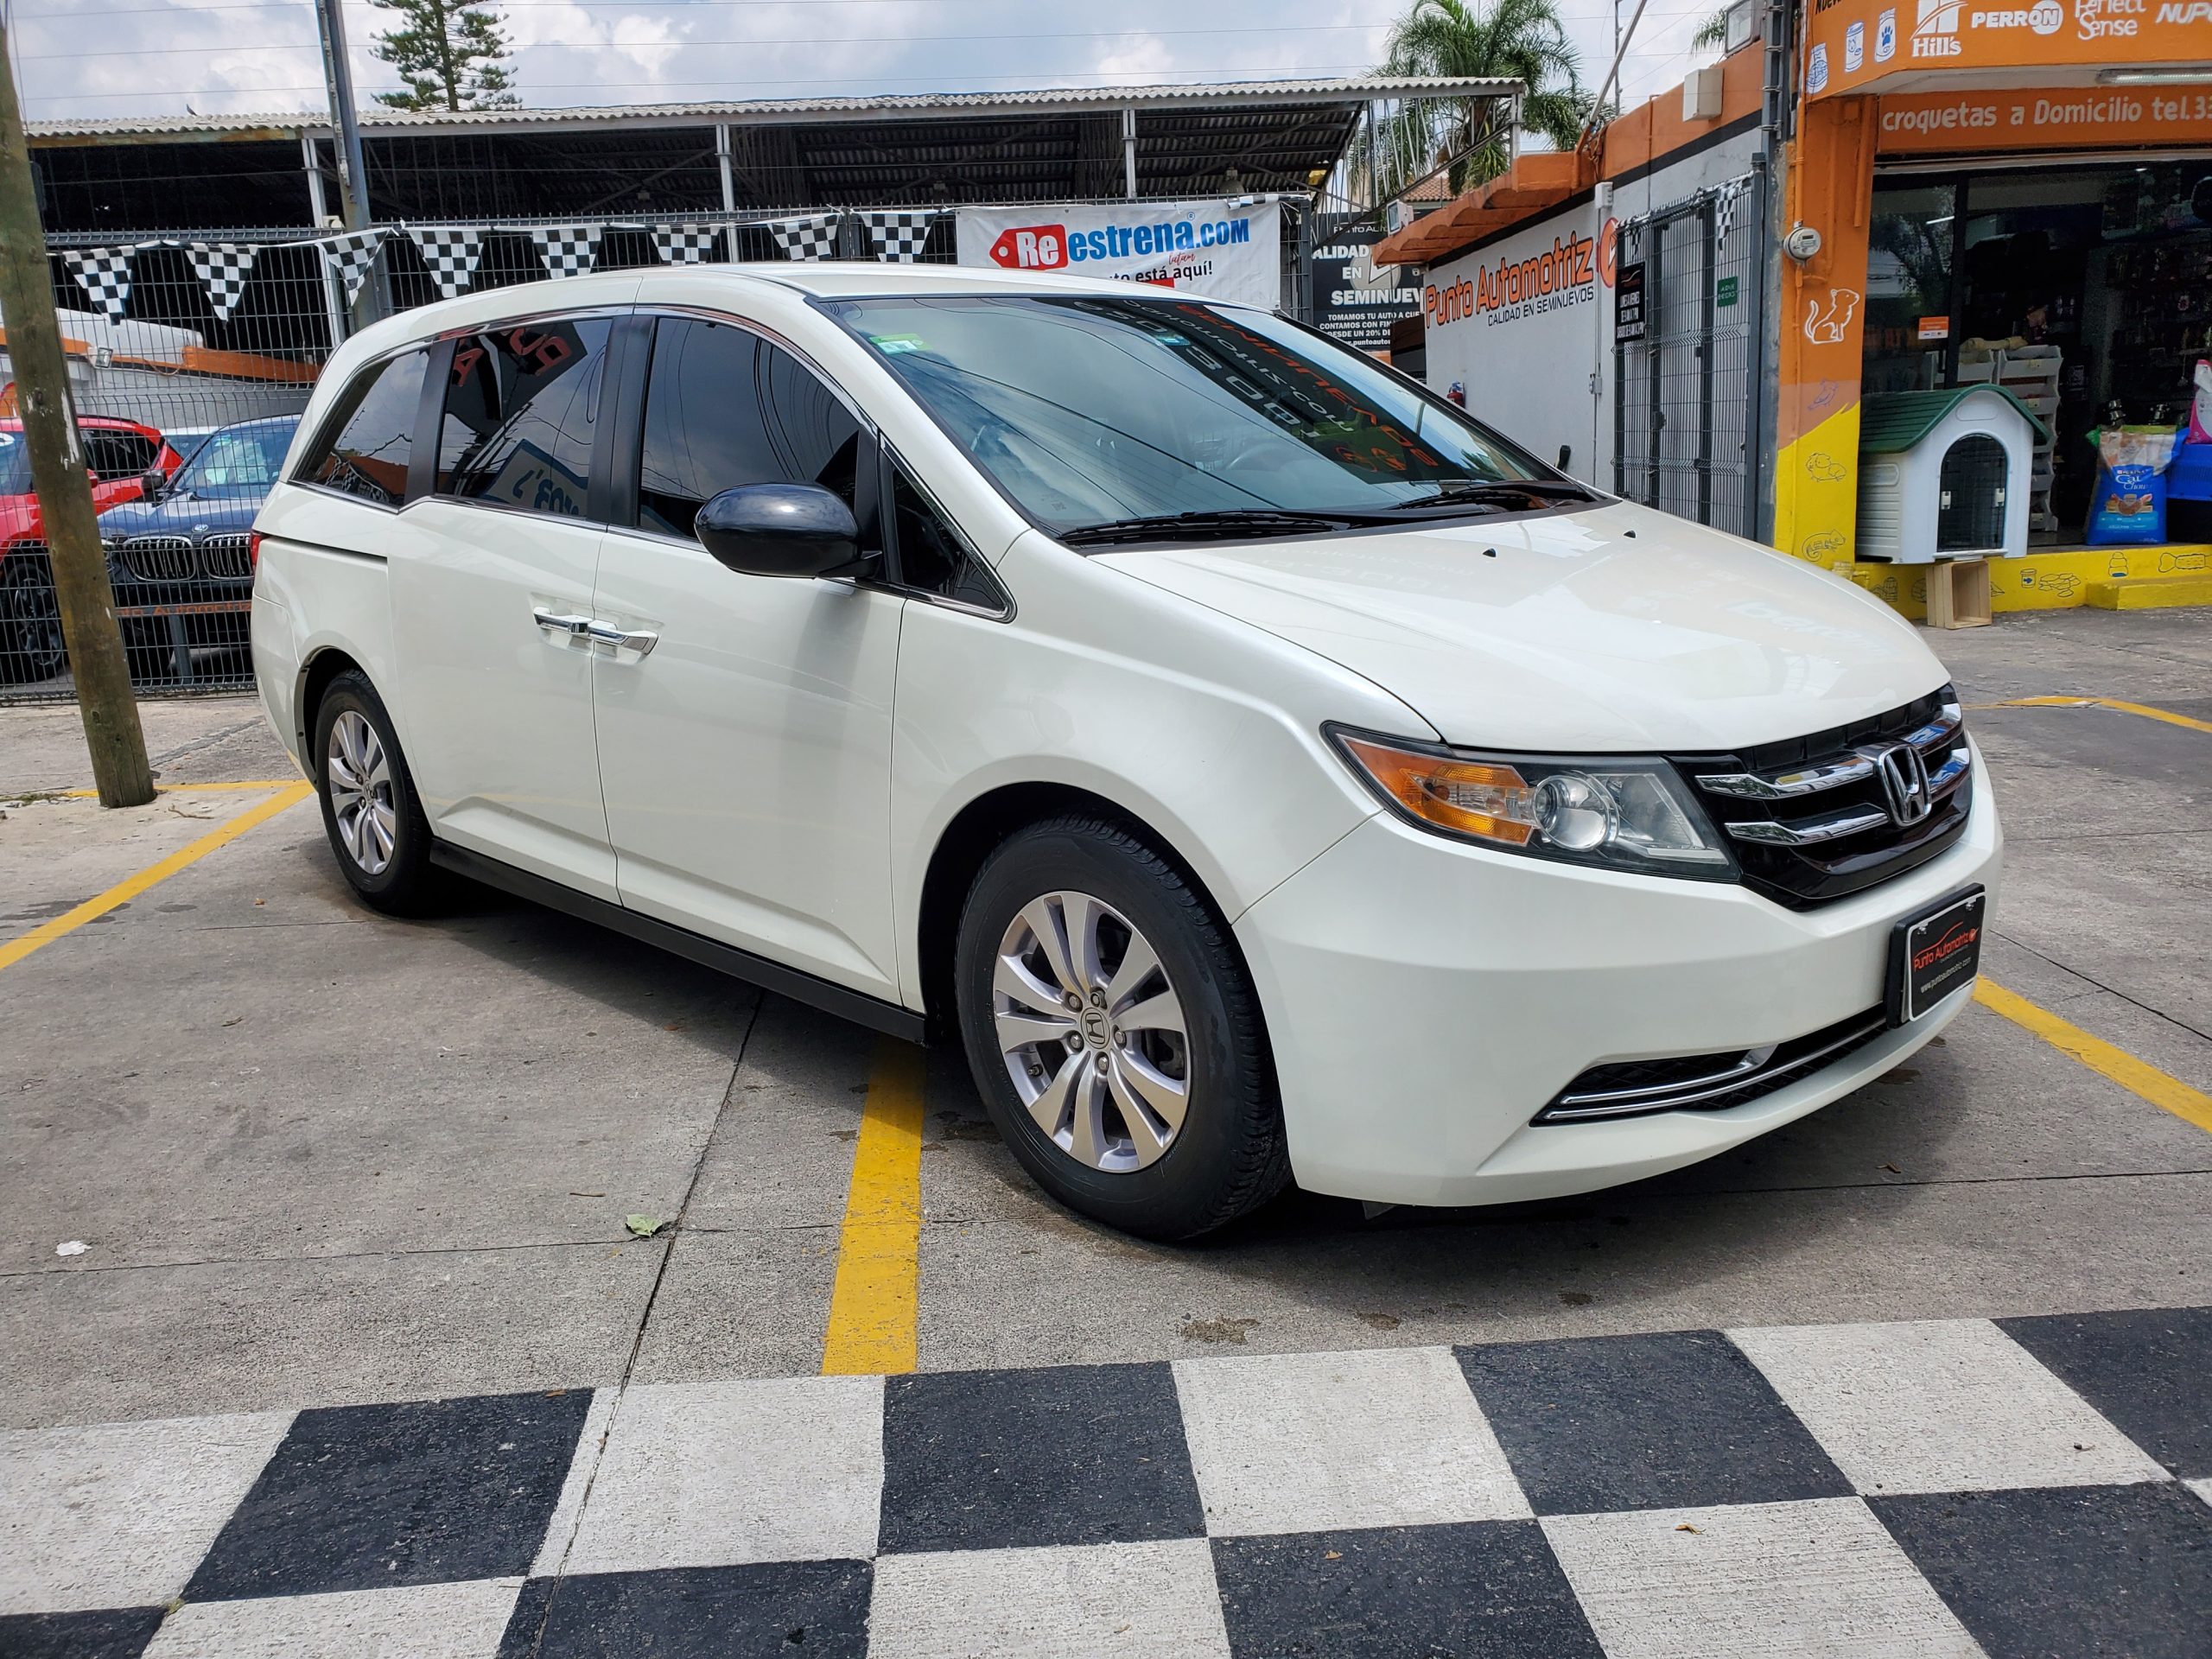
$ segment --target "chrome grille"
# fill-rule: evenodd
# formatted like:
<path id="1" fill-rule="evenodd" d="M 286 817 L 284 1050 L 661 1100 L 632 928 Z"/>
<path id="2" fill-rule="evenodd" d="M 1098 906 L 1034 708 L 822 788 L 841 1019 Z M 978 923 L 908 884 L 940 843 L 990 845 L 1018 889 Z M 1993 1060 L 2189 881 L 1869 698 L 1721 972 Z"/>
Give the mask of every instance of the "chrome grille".
<path id="1" fill-rule="evenodd" d="M 1876 1007 L 1823 1029 L 1784 1042 L 1732 1052 L 1667 1059 L 1613 1063 L 1592 1068 L 1580 1075 L 1531 1121 L 1539 1124 L 1627 1116 L 1679 1109 L 1720 1110 L 1755 1100 L 1845 1058 L 1886 1030 L 1885 1011 Z"/>
<path id="2" fill-rule="evenodd" d="M 201 543 L 199 563 L 200 573 L 209 579 L 232 581 L 251 580 L 253 570 L 249 550 L 250 538 L 246 533 L 231 533 L 209 537 Z"/>
<path id="3" fill-rule="evenodd" d="M 157 582 L 189 580 L 195 574 L 196 560 L 192 541 L 184 536 L 151 535 L 132 537 L 123 543 L 122 562 L 133 575 L 143 581 Z"/>
<path id="4" fill-rule="evenodd" d="M 1956 693 L 1948 687 L 1872 720 L 1734 755 L 1676 758 L 1711 817 L 1733 843 L 1746 885 L 1792 908 L 1821 904 L 1876 885 L 1941 854 L 1964 829 L 1972 800 L 1972 763 Z"/>

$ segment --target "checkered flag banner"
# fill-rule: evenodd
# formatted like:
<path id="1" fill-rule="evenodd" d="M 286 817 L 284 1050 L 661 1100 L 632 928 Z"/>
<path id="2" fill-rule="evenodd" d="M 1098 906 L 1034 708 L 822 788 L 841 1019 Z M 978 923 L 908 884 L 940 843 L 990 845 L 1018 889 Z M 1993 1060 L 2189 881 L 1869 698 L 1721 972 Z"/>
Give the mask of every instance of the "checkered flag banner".
<path id="1" fill-rule="evenodd" d="M 719 226 L 685 223 L 654 224 L 650 230 L 661 261 L 665 264 L 701 264 L 713 257 L 719 251 L 721 232 Z"/>
<path id="2" fill-rule="evenodd" d="M 933 225 L 940 216 L 936 211 L 874 211 L 864 215 L 878 259 L 897 263 L 915 263 L 920 258 Z"/>
<path id="3" fill-rule="evenodd" d="M 258 254 L 258 246 L 191 242 L 185 245 L 188 257 L 207 292 L 216 319 L 228 321 L 242 296 Z"/>
<path id="4" fill-rule="evenodd" d="M 603 225 L 577 225 L 563 226 L 533 227 L 530 233 L 550 277 L 556 279 L 583 274 L 594 269 L 597 249 L 604 232 Z"/>
<path id="5" fill-rule="evenodd" d="M 769 221 L 768 226 L 788 259 L 810 261 L 829 259 L 836 251 L 840 214 L 830 213 L 801 216 Z"/>
<path id="6" fill-rule="evenodd" d="M 406 227 L 407 232 L 420 253 L 443 299 L 455 297 L 469 286 L 480 257 L 484 230 L 480 226 Z"/>
<path id="7" fill-rule="evenodd" d="M 93 303 L 112 321 L 121 321 L 127 308 L 132 283 L 131 261 L 136 250 L 130 248 L 104 248 L 64 251 L 60 256 Z"/>
<path id="8" fill-rule="evenodd" d="M 1713 207 L 1716 239 L 1716 247 L 1724 248 L 1734 224 L 1740 192 L 1740 181 L 1730 181 L 1719 188 Z"/>
<path id="9" fill-rule="evenodd" d="M 323 239 L 318 244 L 327 264 L 336 271 L 343 282 L 347 304 L 355 302 L 387 232 L 381 229 L 372 229 Z"/>

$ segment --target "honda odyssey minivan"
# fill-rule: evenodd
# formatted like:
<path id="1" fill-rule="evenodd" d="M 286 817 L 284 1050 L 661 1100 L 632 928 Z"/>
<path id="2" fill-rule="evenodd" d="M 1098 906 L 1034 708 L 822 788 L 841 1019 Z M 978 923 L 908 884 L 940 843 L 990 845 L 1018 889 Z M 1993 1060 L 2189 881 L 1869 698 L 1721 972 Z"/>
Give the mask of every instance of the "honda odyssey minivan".
<path id="1" fill-rule="evenodd" d="M 376 324 L 334 356 L 263 513 L 251 641 L 267 714 L 316 785 L 340 870 L 369 906 L 418 912 L 453 872 L 544 902 L 900 1037 L 958 1040 L 1007 1145 L 1047 1191 L 1086 1215 L 1154 1237 L 1200 1234 L 1258 1205 L 1287 1182 L 1382 1204 L 1473 1205 L 1581 1192 L 1704 1160 L 1844 1096 L 1932 1039 L 1968 999 L 2001 844 L 1994 803 L 1946 674 L 1909 624 L 1835 575 L 1577 483 L 1393 372 L 1271 313 L 1139 286 L 964 269 L 823 264 L 618 272 L 466 296 Z"/>

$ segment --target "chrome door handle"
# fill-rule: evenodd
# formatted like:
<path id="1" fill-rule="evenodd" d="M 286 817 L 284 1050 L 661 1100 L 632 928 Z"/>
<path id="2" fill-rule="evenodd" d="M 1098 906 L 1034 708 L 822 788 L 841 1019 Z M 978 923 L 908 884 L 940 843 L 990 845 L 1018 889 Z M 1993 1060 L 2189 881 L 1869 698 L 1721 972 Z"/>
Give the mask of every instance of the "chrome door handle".
<path id="1" fill-rule="evenodd" d="M 559 614 L 542 608 L 535 608 L 532 614 L 538 628 L 550 632 L 578 637 L 587 635 L 594 626 L 592 619 L 583 616 Z"/>
<path id="2" fill-rule="evenodd" d="M 658 642 L 658 633 L 651 631 L 628 631 L 595 620 L 588 622 L 583 631 L 591 642 L 617 649 L 630 649 L 642 656 L 650 653 Z"/>

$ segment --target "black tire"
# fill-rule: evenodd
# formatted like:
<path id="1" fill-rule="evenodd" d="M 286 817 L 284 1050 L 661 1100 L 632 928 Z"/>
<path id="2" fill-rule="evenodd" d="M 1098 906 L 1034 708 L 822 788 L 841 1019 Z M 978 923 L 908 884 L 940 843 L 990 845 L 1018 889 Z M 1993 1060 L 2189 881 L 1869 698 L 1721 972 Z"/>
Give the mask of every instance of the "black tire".
<path id="1" fill-rule="evenodd" d="M 66 649 L 48 556 L 20 546 L 5 550 L 0 560 L 0 683 L 33 683 L 57 677 L 67 665 Z"/>
<path id="2" fill-rule="evenodd" d="M 1109 818 L 1073 815 L 1024 828 L 992 853 L 974 881 L 960 921 L 955 969 L 959 1025 L 976 1082 L 1003 1140 L 1040 1185 L 1071 1209 L 1130 1234 L 1162 1240 L 1188 1239 L 1224 1225 L 1264 1203 L 1287 1182 L 1288 1167 L 1273 1068 L 1258 999 L 1229 928 L 1195 887 L 1152 846 Z M 1151 946 L 1181 1007 L 1185 1036 L 1167 1063 L 1180 1066 L 1188 1094 L 1180 1126 L 1151 1163 L 1120 1170 L 1090 1166 L 1039 1124 L 1017 1087 L 1014 1073 L 1050 1056 L 1009 1059 L 998 1043 L 995 982 L 1001 944 L 1027 905 L 1063 891 L 1101 899 Z M 1111 1057 L 1101 1046 L 1095 1062 L 1103 1076 Z M 1117 1105 L 1111 1119 L 1135 1144 Z M 1073 1049 L 1073 1063 L 1093 1052 Z M 1101 1043 L 1122 1041 L 1117 1029 Z"/>
<path id="3" fill-rule="evenodd" d="M 325 689 L 315 715 L 311 763 L 327 832 L 340 870 L 363 900 L 379 912 L 404 916 L 429 914 L 439 908 L 448 888 L 442 874 L 430 862 L 432 836 L 387 711 L 365 675 L 351 668 L 337 675 Z M 332 751 L 334 728 L 347 715 L 357 715 L 372 732 L 385 760 L 385 787 L 378 798 L 390 804 L 391 848 L 381 868 L 369 868 L 350 845 L 334 801 Z"/>

